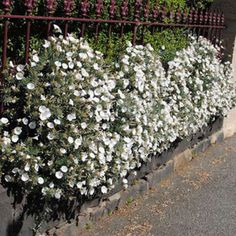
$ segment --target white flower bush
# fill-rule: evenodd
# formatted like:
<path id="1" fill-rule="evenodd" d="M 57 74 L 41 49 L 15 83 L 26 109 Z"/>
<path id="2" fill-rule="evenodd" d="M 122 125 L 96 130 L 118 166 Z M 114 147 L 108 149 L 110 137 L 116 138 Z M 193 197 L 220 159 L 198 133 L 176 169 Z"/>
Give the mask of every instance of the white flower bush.
<path id="1" fill-rule="evenodd" d="M 209 122 L 211 117 L 225 115 L 235 102 L 235 90 L 234 85 L 231 81 L 231 72 L 230 65 L 221 63 L 217 56 L 217 50 L 206 40 L 202 38 L 197 42 L 194 38 L 187 48 L 178 53 L 173 61 L 169 62 L 169 71 L 165 71 L 158 56 L 151 46 L 136 46 L 128 45 L 125 54 L 121 56 L 120 62 L 109 68 L 105 63 L 102 54 L 91 49 L 83 39 L 78 39 L 70 34 L 65 40 L 62 36 L 56 37 L 51 37 L 49 41 L 45 41 L 42 49 L 39 53 L 33 52 L 29 65 L 11 65 L 11 69 L 6 78 L 6 86 L 4 97 L 6 109 L 0 120 L 1 131 L 1 155 L 0 166 L 2 179 L 9 184 L 15 183 L 23 187 L 26 193 L 36 192 L 40 191 L 44 196 L 57 199 L 78 196 L 92 196 L 96 194 L 105 194 L 110 190 L 114 188 L 118 180 L 122 180 L 124 187 L 128 186 L 127 176 L 130 172 L 135 170 L 148 160 L 149 154 L 163 152 L 178 138 L 183 138 L 197 131 Z"/>
<path id="2" fill-rule="evenodd" d="M 209 122 L 209 118 L 221 115 L 225 116 L 235 102 L 235 87 L 233 80 L 232 69 L 229 62 L 222 63 L 218 57 L 219 48 L 215 47 L 207 40 L 202 37 L 197 40 L 193 37 L 189 46 L 176 54 L 176 58 L 172 61 L 169 62 L 169 69 L 167 73 L 167 78 L 171 80 L 171 85 L 175 94 L 172 95 L 171 102 L 176 109 L 179 127 L 180 128 L 178 134 L 182 138 L 189 134 L 197 132 L 198 130 Z"/>

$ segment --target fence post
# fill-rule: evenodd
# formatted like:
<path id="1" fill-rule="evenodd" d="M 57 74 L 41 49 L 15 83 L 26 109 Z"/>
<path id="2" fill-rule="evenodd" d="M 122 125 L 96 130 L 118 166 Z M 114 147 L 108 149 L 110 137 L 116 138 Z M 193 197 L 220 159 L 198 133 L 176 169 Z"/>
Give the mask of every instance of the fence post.
<path id="1" fill-rule="evenodd" d="M 26 31 L 25 48 L 25 64 L 28 64 L 29 60 L 29 56 L 30 42 L 31 26 L 31 21 L 32 20 L 28 19 L 26 25 Z M 28 16 L 32 15 L 33 8 L 34 2 L 34 0 L 25 0 L 26 14 Z"/>
<path id="2" fill-rule="evenodd" d="M 3 113 L 4 109 L 3 102 L 4 104 L 3 100 L 2 89 L 3 91 L 4 83 L 3 70 L 6 69 L 7 65 L 7 51 L 8 37 L 9 25 L 9 21 L 6 17 L 6 19 L 4 19 L 3 28 L 3 37 L 2 54 L 2 65 L 0 79 L 0 88 L 1 92 L 0 96 L 1 100 L 0 105 L 0 113 Z M 9 0 L 3 0 L 2 5 L 3 3 L 3 7 L 4 15 L 6 15 L 10 14 L 11 1 Z"/>
<path id="3" fill-rule="evenodd" d="M 157 22 L 158 21 L 159 11 L 157 3 L 158 5 L 158 1 L 153 8 L 152 13 L 153 22 Z M 152 29 L 152 34 L 156 33 L 155 32 L 155 27 L 153 24 Z"/>
<path id="4" fill-rule="evenodd" d="M 147 21 L 149 20 L 150 12 L 150 3 L 148 0 L 144 8 L 144 20 Z M 148 27 L 145 25 L 143 25 L 142 34 L 142 43 L 144 43 L 144 41 L 145 29 Z"/>
<path id="5" fill-rule="evenodd" d="M 122 3 L 120 11 L 121 18 L 122 20 L 126 20 L 127 14 L 128 16 L 128 0 L 124 0 Z M 124 30 L 124 25 L 122 22 L 121 27 L 121 31 L 120 35 L 121 33 L 121 38 L 123 38 Z"/>
<path id="6" fill-rule="evenodd" d="M 6 68 L 7 60 L 7 51 L 8 35 L 9 25 L 9 21 L 7 18 L 4 20 L 3 29 L 3 37 L 2 54 L 2 69 L 4 69 Z M 2 4 L 3 4 L 4 10 L 3 8 L 4 14 L 5 15 L 6 15 L 10 14 L 10 10 L 11 2 L 10 0 L 4 0 Z"/>
<path id="7" fill-rule="evenodd" d="M 82 18 L 87 18 L 87 14 L 89 9 L 89 4 L 88 0 L 83 0 L 81 3 L 81 12 Z M 85 29 L 85 22 L 82 23 L 81 33 L 81 37 L 84 37 Z"/>
<path id="8" fill-rule="evenodd" d="M 52 16 L 52 15 L 54 12 L 56 8 L 56 1 L 54 0 L 46 0 L 46 7 L 48 16 Z M 48 21 L 47 28 L 47 39 L 51 34 L 51 21 Z"/>
<path id="9" fill-rule="evenodd" d="M 111 20 L 113 20 L 115 16 L 116 8 L 116 1 L 115 0 L 111 0 L 110 3 L 109 15 Z M 109 34 L 108 32 L 109 38 L 111 38 L 112 26 L 111 22 L 109 25 Z"/>
<path id="10" fill-rule="evenodd" d="M 140 16 L 142 3 L 142 0 L 136 0 L 135 2 L 134 17 L 134 21 L 137 23 L 134 25 L 133 36 L 133 45 L 136 45 L 137 34 L 137 30 L 139 25 Z"/>
<path id="11" fill-rule="evenodd" d="M 69 17 L 70 16 L 73 9 L 74 3 L 74 1 L 72 0 L 64 0 L 64 10 L 65 16 Z M 64 37 L 66 38 L 68 34 L 68 29 L 69 25 L 67 20 L 65 23 L 64 30 Z"/>
<path id="12" fill-rule="evenodd" d="M 96 18 L 99 19 L 101 18 L 101 16 L 103 8 L 103 4 L 102 0 L 97 0 L 96 4 L 95 5 L 96 10 L 95 8 Z M 96 37 L 97 38 L 98 38 L 99 30 L 99 21 L 96 25 L 95 33 Z"/>

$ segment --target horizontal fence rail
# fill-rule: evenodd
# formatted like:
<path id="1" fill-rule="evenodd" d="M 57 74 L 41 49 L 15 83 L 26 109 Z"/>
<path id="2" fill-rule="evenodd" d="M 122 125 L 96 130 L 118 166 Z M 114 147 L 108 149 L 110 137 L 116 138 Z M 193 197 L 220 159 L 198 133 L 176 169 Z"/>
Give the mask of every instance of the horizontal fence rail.
<path id="1" fill-rule="evenodd" d="M 118 34 L 122 39 L 126 33 L 132 33 L 132 43 L 135 44 L 143 43 L 143 36 L 147 28 L 152 32 L 161 31 L 166 28 L 184 28 L 198 36 L 201 35 L 207 38 L 214 44 L 219 44 L 224 26 L 224 14 L 219 11 L 201 11 L 191 8 L 186 10 L 176 9 L 170 6 L 162 5 L 157 1 L 155 5 L 151 5 L 149 1 L 135 0 L 132 2 L 127 0 L 119 1 L 112 0 L 108 3 L 101 0 L 95 0 L 91 2 L 88 0 L 82 0 L 79 2 L 72 0 L 64 0 L 62 5 L 58 4 L 56 0 L 45 0 L 40 7 L 36 4 L 36 0 L 22 0 L 20 5 L 19 1 L 3 0 L 0 12 L 0 24 L 3 36 L 1 40 L 2 48 L 1 72 L 7 67 L 7 58 L 14 59 L 14 53 L 9 54 L 9 42 L 15 33 L 11 31 L 11 26 L 15 24 L 16 27 L 20 26 L 24 40 L 24 55 L 22 59 L 26 65 L 29 61 L 29 55 L 32 35 L 35 30 L 42 33 L 41 38 L 48 38 L 52 33 L 52 24 L 56 22 L 63 30 L 65 38 L 69 32 L 77 32 L 80 38 L 89 33 L 89 37 L 98 37 L 99 33 L 104 30 L 109 38 L 114 33 Z M 20 13 L 15 10 L 16 5 L 21 9 Z M 3 76 L 1 76 L 1 86 L 3 86 Z M 17 44 L 18 40 L 13 43 Z M 140 31 L 142 36 L 140 38 Z"/>

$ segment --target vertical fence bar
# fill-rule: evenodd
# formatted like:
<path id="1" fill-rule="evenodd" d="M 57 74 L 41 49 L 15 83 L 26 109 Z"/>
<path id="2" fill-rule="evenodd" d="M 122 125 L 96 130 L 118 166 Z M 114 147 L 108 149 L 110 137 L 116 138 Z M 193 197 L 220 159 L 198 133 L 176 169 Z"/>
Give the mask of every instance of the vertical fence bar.
<path id="1" fill-rule="evenodd" d="M 101 16 L 103 8 L 103 1 L 101 0 L 97 0 L 96 5 L 95 3 L 95 8 L 96 18 L 99 19 L 101 18 Z M 100 22 L 96 23 L 95 34 L 96 38 L 98 38 L 99 30 L 99 23 Z"/>
<path id="2" fill-rule="evenodd" d="M 204 18 L 204 25 L 208 25 L 209 17 L 208 11 L 205 11 Z M 208 33 L 209 29 L 208 28 L 204 28 L 203 31 L 203 36 L 207 38 L 208 37 Z"/>
<path id="3" fill-rule="evenodd" d="M 225 17 L 223 12 L 221 12 L 220 16 L 221 14 L 220 19 L 220 26 L 224 26 L 225 22 Z M 222 38 L 222 28 L 220 28 L 219 31 L 219 45 Z"/>
<path id="4" fill-rule="evenodd" d="M 204 19 L 203 12 L 201 9 L 199 17 L 199 24 L 202 25 L 203 25 Z M 198 37 L 201 35 L 203 35 L 203 31 L 200 27 Z"/>
<path id="5" fill-rule="evenodd" d="M 4 104 L 2 91 L 4 86 L 4 78 L 2 73 L 5 68 L 6 70 L 7 64 L 7 49 L 8 39 L 9 23 L 9 19 L 5 18 L 7 19 L 4 19 L 3 28 L 3 37 L 2 54 L 2 63 L 0 79 L 0 92 L 1 90 L 0 99 L 1 99 L 0 104 L 0 113 L 3 113 L 4 109 Z M 9 0 L 3 0 L 2 4 L 3 6 L 4 15 L 6 15 L 10 14 L 11 1 Z"/>
<path id="6" fill-rule="evenodd" d="M 144 20 L 147 21 L 149 20 L 150 10 L 150 3 L 148 0 L 144 8 Z M 142 43 L 144 43 L 144 41 L 145 29 L 148 27 L 144 25 L 143 25 L 142 34 Z"/>
<path id="7" fill-rule="evenodd" d="M 162 23 L 165 22 L 165 21 L 167 17 L 167 13 L 166 6 L 167 5 L 163 4 L 160 11 L 160 19 Z M 160 31 L 164 30 L 163 29 L 163 27 L 160 27 Z"/>
<path id="8" fill-rule="evenodd" d="M 113 20 L 115 16 L 116 8 L 116 2 L 115 0 L 111 0 L 110 2 L 109 15 L 111 20 Z M 112 23 L 110 23 L 109 26 L 109 33 L 108 31 L 109 38 L 111 38 L 112 32 Z"/>
<path id="9" fill-rule="evenodd" d="M 221 31 L 221 30 L 219 27 L 217 31 L 217 37 L 216 35 L 217 39 L 217 45 L 220 46 L 220 42 L 221 38 L 220 40 L 221 35 L 220 37 Z M 217 16 L 217 26 L 219 26 L 220 28 L 221 24 L 221 13 L 222 12 L 218 11 Z"/>
<path id="10" fill-rule="evenodd" d="M 187 8 L 184 12 L 182 17 L 183 21 L 181 21 L 185 24 L 189 23 L 188 22 L 188 18 L 189 12 L 188 14 Z"/>
<path id="11" fill-rule="evenodd" d="M 2 70 L 6 68 L 7 60 L 7 52 L 8 36 L 9 25 L 9 21 L 6 17 L 6 19 L 4 19 L 3 28 L 3 37 L 2 54 Z M 10 10 L 11 2 L 10 0 L 4 0 L 2 4 L 3 4 L 3 7 L 4 15 L 6 15 L 10 14 Z"/>
<path id="12" fill-rule="evenodd" d="M 26 23 L 26 31 L 25 48 L 25 64 L 28 64 L 29 60 L 30 41 L 31 29 L 31 23 L 32 23 L 30 19 L 28 19 Z M 34 0 L 25 0 L 26 14 L 27 16 L 31 16 L 32 14 L 34 2 Z"/>
<path id="13" fill-rule="evenodd" d="M 152 12 L 152 16 L 153 22 L 158 22 L 159 11 L 158 8 L 158 0 L 157 2 L 153 8 Z M 152 27 L 152 32 L 154 35 L 155 32 L 155 28 L 157 27 L 153 26 Z"/>
<path id="14" fill-rule="evenodd" d="M 64 0 L 64 12 L 66 17 L 70 17 L 71 15 L 72 9 L 73 11 L 74 1 L 72 0 Z M 66 38 L 68 34 L 69 23 L 70 22 L 66 21 L 64 27 L 64 37 Z"/>
<path id="15" fill-rule="evenodd" d="M 90 4 L 89 4 L 88 0 L 83 0 L 81 3 L 81 12 L 82 18 L 87 18 L 87 16 L 89 9 Z M 81 37 L 84 37 L 85 31 L 85 22 L 82 23 L 81 32 Z"/>
<path id="16" fill-rule="evenodd" d="M 55 11 L 56 7 L 56 1 L 54 0 L 46 0 L 46 8 L 48 16 L 52 16 Z M 51 28 L 52 22 L 50 21 L 48 21 L 47 26 L 47 38 L 49 38 L 51 34 Z"/>
<path id="17" fill-rule="evenodd" d="M 177 23 L 181 23 L 182 19 L 181 9 L 179 7 L 176 13 L 176 21 Z"/>
<path id="18" fill-rule="evenodd" d="M 193 24 L 196 25 L 198 24 L 199 20 L 199 13 L 197 9 L 195 9 L 193 13 Z M 198 39 L 199 29 L 198 27 L 194 27 L 194 35 L 195 33 Z"/>
<path id="19" fill-rule="evenodd" d="M 208 34 L 208 38 L 212 43 L 212 30 L 213 16 L 212 12 L 209 12 L 209 27 Z"/>
<path id="20" fill-rule="evenodd" d="M 214 45 L 216 45 L 216 40 L 217 30 L 216 26 L 217 28 L 217 17 L 216 19 L 217 14 L 215 10 L 213 13 L 213 23 L 212 21 L 213 25 L 213 29 L 211 30 L 213 30 L 213 34 L 212 39 Z"/>
<path id="21" fill-rule="evenodd" d="M 122 3 L 120 10 L 121 19 L 124 20 L 126 20 L 128 13 L 128 0 L 124 0 Z M 123 39 L 124 31 L 124 25 L 122 22 L 121 26 L 121 30 L 120 34 L 122 39 Z"/>
<path id="22" fill-rule="evenodd" d="M 133 34 L 133 42 L 132 40 L 133 45 L 136 45 L 137 35 L 137 31 L 139 24 L 141 10 L 142 4 L 142 0 L 137 0 L 135 1 L 134 16 L 134 21 L 137 23 L 134 25 Z"/>

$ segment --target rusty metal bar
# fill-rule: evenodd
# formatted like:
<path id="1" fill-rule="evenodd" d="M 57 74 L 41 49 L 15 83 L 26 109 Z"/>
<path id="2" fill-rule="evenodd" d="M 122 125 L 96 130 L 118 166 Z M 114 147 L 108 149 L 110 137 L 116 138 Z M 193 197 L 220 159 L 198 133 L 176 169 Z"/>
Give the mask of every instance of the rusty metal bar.
<path id="1" fill-rule="evenodd" d="M 74 0 L 64 0 L 64 12 L 66 17 L 70 17 L 72 11 L 74 6 Z M 64 27 L 64 37 L 67 37 L 68 33 L 69 23 L 69 21 L 66 21 Z"/>
<path id="2" fill-rule="evenodd" d="M 142 4 L 142 0 L 137 0 L 135 1 L 134 12 L 134 22 L 136 22 L 136 24 L 134 24 L 133 33 L 133 39 L 132 41 L 133 45 L 136 45 L 137 35 L 137 30 L 139 25 L 140 25 L 139 23 L 141 11 Z"/>
<path id="3" fill-rule="evenodd" d="M 95 7 L 96 19 L 100 19 L 102 14 L 103 6 L 103 1 L 101 0 L 97 0 L 97 3 L 96 1 Z M 99 32 L 99 22 L 97 22 L 96 24 L 95 31 L 95 35 L 97 39 Z"/>
<path id="4" fill-rule="evenodd" d="M 49 16 L 47 20 L 48 21 L 47 26 L 47 37 L 48 39 L 51 34 L 52 22 L 50 22 L 54 19 L 53 18 L 52 16 L 56 9 L 56 1 L 54 0 L 46 0 L 46 8 L 48 16 Z M 32 19 L 30 15 L 29 17 Z"/>
<path id="5" fill-rule="evenodd" d="M 88 0 L 83 0 L 81 3 L 81 14 L 83 18 L 83 19 L 87 19 L 88 16 L 87 16 L 89 8 L 90 5 Z M 86 21 L 83 21 L 81 28 L 81 37 L 84 37 L 85 31 L 85 29 Z"/>
<path id="6" fill-rule="evenodd" d="M 2 64 L 0 78 L 0 89 L 2 92 L 4 85 L 4 79 L 3 72 L 5 68 L 6 70 L 7 64 L 7 52 L 8 36 L 9 26 L 9 22 L 8 18 L 4 18 L 3 29 L 3 37 L 2 54 Z M 9 15 L 10 13 L 11 1 L 9 0 L 3 0 L 3 10 L 5 15 Z M 3 113 L 4 109 L 4 105 L 3 96 L 1 92 L 0 97 L 0 113 Z"/>
<path id="7" fill-rule="evenodd" d="M 110 19 L 113 20 L 115 16 L 116 6 L 116 2 L 115 0 L 111 0 L 110 2 L 109 15 Z M 108 32 L 109 38 L 111 38 L 112 32 L 112 24 L 109 24 L 109 28 Z"/>
<path id="8" fill-rule="evenodd" d="M 83 19 L 85 18 L 67 17 L 57 17 L 37 16 L 33 16 L 13 15 L 0 15 L 0 19 L 1 18 L 7 19 L 5 18 L 14 19 L 26 19 L 39 20 L 58 21 L 76 21 L 85 22 L 90 23 L 88 22 L 94 23 L 92 22 L 107 23 L 116 23 L 131 24 L 136 25 L 161 26 L 170 27 L 168 26 L 175 27 L 181 27 L 186 28 L 184 27 L 191 28 L 197 27 L 202 28 L 215 28 L 224 29 L 225 27 L 224 25 L 218 26 L 208 25 L 210 24 L 204 25 L 184 24 L 174 23 L 166 24 L 168 23 L 154 22 L 146 22 L 138 21 L 118 20 L 98 19 L 91 18 Z"/>
<path id="9" fill-rule="evenodd" d="M 26 31 L 25 48 L 25 64 L 28 64 L 29 60 L 30 41 L 31 27 L 31 19 L 27 19 L 26 27 Z M 25 0 L 25 2 L 26 12 L 27 16 L 31 16 L 32 14 L 34 2 L 34 0 Z"/>
<path id="10" fill-rule="evenodd" d="M 122 3 L 120 11 L 121 18 L 123 22 L 124 22 L 128 14 L 128 0 L 124 0 Z M 124 32 L 124 28 L 125 24 L 123 23 L 121 23 L 121 33 L 120 31 L 121 38 L 123 38 Z"/>

